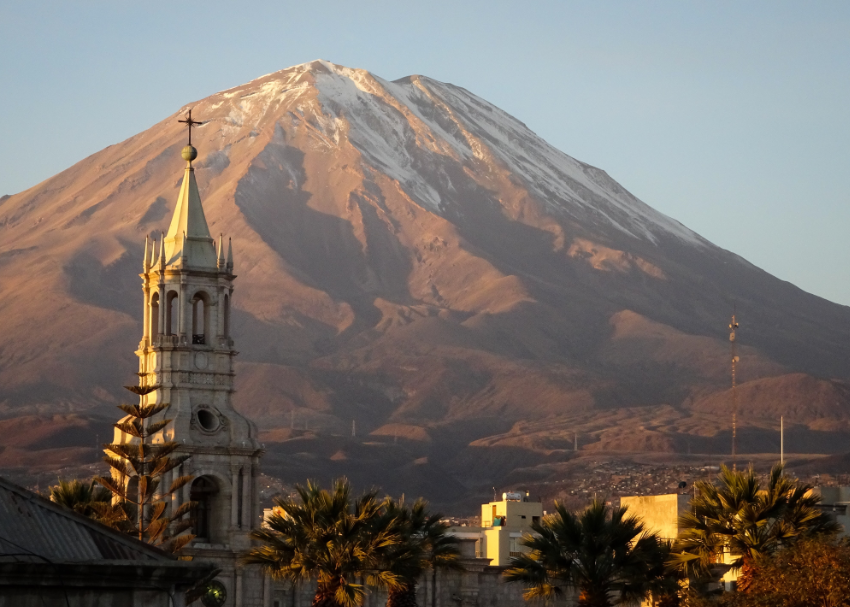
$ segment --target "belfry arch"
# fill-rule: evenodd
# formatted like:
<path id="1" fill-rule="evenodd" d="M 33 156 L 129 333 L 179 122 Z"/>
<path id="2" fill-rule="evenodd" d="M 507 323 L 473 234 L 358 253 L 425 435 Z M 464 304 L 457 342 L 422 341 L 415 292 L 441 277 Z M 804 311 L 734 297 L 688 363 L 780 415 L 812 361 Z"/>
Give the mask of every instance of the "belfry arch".
<path id="1" fill-rule="evenodd" d="M 191 304 L 191 315 L 192 321 L 191 325 L 192 343 L 198 345 L 203 345 L 211 343 L 211 337 L 210 330 L 211 326 L 210 319 L 210 309 L 211 301 L 209 296 L 205 291 L 201 290 L 196 293 L 192 299 Z"/>
<path id="2" fill-rule="evenodd" d="M 176 322 L 178 317 L 179 301 L 179 294 L 175 291 L 168 291 L 166 296 L 165 323 L 165 329 L 164 334 L 169 335 L 175 335 L 177 332 Z"/>
<path id="3" fill-rule="evenodd" d="M 149 335 L 153 341 L 159 333 L 159 318 L 160 298 L 158 292 L 154 292 L 150 298 L 150 313 L 149 311 L 150 328 Z"/>
<path id="4" fill-rule="evenodd" d="M 230 316 L 231 312 L 230 307 L 230 298 L 229 294 L 225 294 L 223 298 L 223 335 L 226 339 L 230 339 Z"/>
<path id="5" fill-rule="evenodd" d="M 193 510 L 192 521 L 192 533 L 197 536 L 197 541 L 205 543 L 219 543 L 224 540 L 222 530 L 227 525 L 221 524 L 228 519 L 224 509 L 227 501 L 223 499 L 221 488 L 216 478 L 211 475 L 204 475 L 196 478 L 192 481 L 190 488 L 190 501 L 197 503 Z"/>

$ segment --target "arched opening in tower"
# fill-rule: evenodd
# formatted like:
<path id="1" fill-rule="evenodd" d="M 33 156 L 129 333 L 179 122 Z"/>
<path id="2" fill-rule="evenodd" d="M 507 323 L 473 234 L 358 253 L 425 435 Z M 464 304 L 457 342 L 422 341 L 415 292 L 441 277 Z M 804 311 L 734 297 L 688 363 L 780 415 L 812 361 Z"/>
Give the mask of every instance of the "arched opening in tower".
<path id="1" fill-rule="evenodd" d="M 208 476 L 201 476 L 193 481 L 190 490 L 190 500 L 197 503 L 193 511 L 192 526 L 192 531 L 200 542 L 212 543 L 215 535 L 216 507 L 217 497 L 219 493 L 219 487 L 215 480 Z"/>
<path id="2" fill-rule="evenodd" d="M 175 335 L 176 332 L 174 324 L 177 317 L 178 295 L 177 291 L 169 291 L 167 295 L 166 312 L 165 325 L 166 335 Z"/>
<path id="3" fill-rule="evenodd" d="M 159 333 L 159 307 L 160 297 L 158 292 L 151 295 L 150 306 L 150 335 L 152 341 Z"/>
<path id="4" fill-rule="evenodd" d="M 225 294 L 224 297 L 224 311 L 223 334 L 225 338 L 230 338 L 230 300 L 229 295 Z"/>
<path id="5" fill-rule="evenodd" d="M 209 297 L 205 292 L 201 291 L 196 294 L 192 301 L 192 344 L 206 344 L 209 333 Z"/>

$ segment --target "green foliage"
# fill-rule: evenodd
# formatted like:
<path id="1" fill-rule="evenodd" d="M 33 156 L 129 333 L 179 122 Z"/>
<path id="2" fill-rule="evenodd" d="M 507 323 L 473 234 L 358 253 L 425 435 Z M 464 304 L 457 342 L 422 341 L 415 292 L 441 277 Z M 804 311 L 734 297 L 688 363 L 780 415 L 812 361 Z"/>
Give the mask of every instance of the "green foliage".
<path id="1" fill-rule="evenodd" d="M 762 483 L 751 467 L 744 471 L 734 471 L 722 466 L 716 485 L 706 481 L 695 482 L 696 494 L 689 511 L 681 515 L 679 521 L 680 532 L 668 563 L 690 577 L 708 578 L 723 560 L 725 552 L 731 555 L 731 568 L 743 568 L 739 588 L 746 591 L 752 567 L 803 537 L 818 535 L 830 535 L 837 532 L 837 525 L 818 510 L 820 498 L 811 492 L 812 486 L 786 476 L 782 465 L 775 465 L 770 473 L 766 483 Z"/>
<path id="2" fill-rule="evenodd" d="M 782 607 L 837 607 L 850 605 L 850 546 L 845 542 L 838 542 L 825 538 L 802 539 L 792 547 L 777 554 L 755 569 L 748 599 L 754 599 L 751 605 Z"/>
<path id="3" fill-rule="evenodd" d="M 102 503 L 111 501 L 111 495 L 109 491 L 97 485 L 94 480 L 85 483 L 77 479 L 67 481 L 59 479 L 58 485 L 49 487 L 49 499 L 55 503 L 71 509 L 81 514 L 88 516 L 92 513 L 91 508 L 92 503 Z"/>
<path id="4" fill-rule="evenodd" d="M 684 603 L 685 607 L 850 607 L 850 546 L 845 542 L 822 536 L 801 539 L 792 546 L 760 561 L 753 569 L 749 593 L 724 593 L 718 597 L 711 599 L 693 594 L 686 596 Z"/>
<path id="5" fill-rule="evenodd" d="M 144 378 L 148 375 L 140 372 L 140 386 L 125 386 L 128 390 L 140 396 L 140 403 L 135 405 L 122 404 L 118 407 L 127 415 L 113 426 L 133 439 L 126 443 L 112 443 L 104 445 L 109 454 L 103 459 L 111 468 L 111 476 L 96 477 L 96 481 L 112 494 L 110 513 L 115 526 L 145 541 L 170 552 L 177 552 L 195 536 L 185 532 L 192 526 L 187 516 L 196 504 L 187 501 L 168 516 L 166 502 L 162 500 L 161 485 L 165 474 L 182 464 L 189 455 L 172 456 L 178 445 L 175 441 L 154 440 L 173 420 L 154 418 L 167 412 L 168 403 L 148 403 L 146 397 L 158 390 L 159 386 L 145 385 Z M 168 494 L 174 493 L 193 479 L 189 474 L 175 479 L 164 491 Z"/>
<path id="6" fill-rule="evenodd" d="M 448 533 L 449 526 L 441 521 L 442 514 L 430 514 L 427 509 L 427 501 L 420 499 L 409 506 L 403 499 L 397 500 L 386 500 L 384 510 L 383 521 L 379 521 L 378 525 L 397 534 L 397 541 L 382 550 L 380 567 L 397 575 L 403 581 L 399 587 L 389 591 L 387 607 L 404 607 L 416 605 L 416 586 L 418 578 L 428 570 L 448 569 L 459 570 L 463 568 L 460 562 L 459 541 Z"/>
<path id="7" fill-rule="evenodd" d="M 264 527 L 251 532 L 251 537 L 260 543 L 243 558 L 244 563 L 259 564 L 275 578 L 293 582 L 314 578 L 319 581 L 313 606 L 340 607 L 356 607 L 363 603 L 365 588 L 359 580 L 391 590 L 399 588 L 403 583 L 402 575 L 381 568 L 383 553 L 399 542 L 399 521 L 386 515 L 384 503 L 377 499 L 377 492 L 371 491 L 354 500 L 348 480 L 338 479 L 329 492 L 309 481 L 306 486 L 297 486 L 298 498 L 276 498 L 274 511 Z"/>
<path id="8" fill-rule="evenodd" d="M 673 593 L 678 589 L 677 580 L 667 573 L 665 563 L 670 548 L 654 534 L 648 533 L 640 520 L 628 515 L 627 507 L 611 508 L 600 501 L 594 501 L 588 508 L 577 514 L 567 511 L 563 505 L 556 502 L 555 512 L 532 524 L 533 535 L 526 534 L 521 542 L 531 551 L 512 558 L 511 567 L 504 574 L 507 581 L 524 584 L 526 588 L 524 595 L 527 600 L 540 599 L 547 601 L 565 597 L 570 591 L 578 592 L 580 607 L 608 607 L 613 599 L 616 604 L 635 604 L 649 597 Z"/>
<path id="9" fill-rule="evenodd" d="M 83 482 L 77 479 L 67 481 L 59 479 L 58 484 L 49 488 L 49 499 L 58 504 L 73 510 L 87 517 L 97 518 L 97 505 L 104 505 L 109 503 L 111 499 L 111 493 L 103 487 L 99 487 L 94 480 Z"/>

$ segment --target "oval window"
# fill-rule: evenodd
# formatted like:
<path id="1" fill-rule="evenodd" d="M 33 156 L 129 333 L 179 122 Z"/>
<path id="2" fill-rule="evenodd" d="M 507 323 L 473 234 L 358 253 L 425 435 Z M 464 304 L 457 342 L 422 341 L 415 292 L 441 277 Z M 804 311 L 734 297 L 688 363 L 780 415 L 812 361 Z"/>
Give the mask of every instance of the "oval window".
<path id="1" fill-rule="evenodd" d="M 219 420 L 217 415 L 208 409 L 199 409 L 197 412 L 197 419 L 202 429 L 209 432 L 215 431 L 219 426 Z"/>

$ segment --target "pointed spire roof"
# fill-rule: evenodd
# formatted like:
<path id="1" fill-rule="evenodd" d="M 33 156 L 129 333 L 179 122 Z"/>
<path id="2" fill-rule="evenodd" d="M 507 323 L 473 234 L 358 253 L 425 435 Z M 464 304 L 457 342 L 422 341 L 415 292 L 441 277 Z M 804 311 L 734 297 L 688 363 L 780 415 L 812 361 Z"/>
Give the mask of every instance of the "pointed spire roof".
<path id="1" fill-rule="evenodd" d="M 197 150 L 190 144 L 183 148 L 181 155 L 187 163 L 174 214 L 168 231 L 165 237 L 166 253 L 166 264 L 171 267 L 182 267 L 191 262 L 192 267 L 207 268 L 216 268 L 217 259 L 214 242 L 211 236 L 202 205 L 192 163 L 197 156 Z"/>

